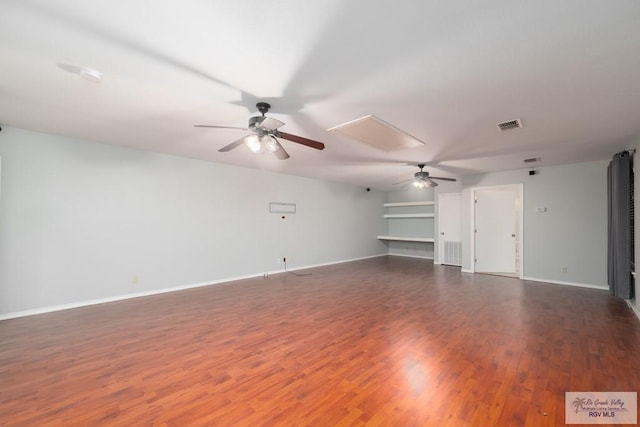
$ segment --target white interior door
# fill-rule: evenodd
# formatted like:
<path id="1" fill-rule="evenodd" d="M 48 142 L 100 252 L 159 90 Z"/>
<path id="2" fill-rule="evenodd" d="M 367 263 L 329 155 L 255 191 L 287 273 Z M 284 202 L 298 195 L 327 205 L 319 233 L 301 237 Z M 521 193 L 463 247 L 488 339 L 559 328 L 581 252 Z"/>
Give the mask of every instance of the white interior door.
<path id="1" fill-rule="evenodd" d="M 438 261 L 442 264 L 461 266 L 462 262 L 461 222 L 461 193 L 453 193 L 451 194 L 440 194 L 438 200 Z"/>
<path id="2" fill-rule="evenodd" d="M 516 224 L 518 193 L 513 189 L 484 189 L 475 191 L 475 272 L 506 274 L 516 274 L 516 237 L 517 233 Z"/>

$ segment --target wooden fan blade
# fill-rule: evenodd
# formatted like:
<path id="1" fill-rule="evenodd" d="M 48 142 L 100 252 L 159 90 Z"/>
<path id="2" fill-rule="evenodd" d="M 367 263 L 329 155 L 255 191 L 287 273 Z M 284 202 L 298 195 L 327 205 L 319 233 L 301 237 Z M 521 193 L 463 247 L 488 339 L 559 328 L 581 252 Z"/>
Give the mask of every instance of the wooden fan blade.
<path id="1" fill-rule="evenodd" d="M 246 128 L 236 127 L 225 126 L 209 125 L 196 124 L 194 127 L 211 128 L 228 129 L 248 130 L 250 130 Z"/>
<path id="2" fill-rule="evenodd" d="M 434 179 L 440 180 L 447 181 L 455 182 L 457 180 L 453 178 L 438 177 L 434 176 L 429 176 L 429 178 Z"/>
<path id="3" fill-rule="evenodd" d="M 285 160 L 289 158 L 290 157 L 289 155 L 280 143 L 276 140 L 277 148 L 275 152 L 274 150 L 274 155 L 280 160 Z"/>
<path id="4" fill-rule="evenodd" d="M 284 139 L 304 145 L 314 149 L 323 150 L 326 146 L 322 143 L 306 138 L 295 135 L 289 134 L 284 132 L 278 131 L 275 135 Z"/>
<path id="5" fill-rule="evenodd" d="M 231 150 L 245 143 L 245 138 L 247 137 L 243 137 L 223 147 L 218 150 L 220 152 L 226 152 Z"/>
<path id="6" fill-rule="evenodd" d="M 284 125 L 284 123 L 276 119 L 269 117 L 265 117 L 256 127 L 269 130 L 274 130 Z"/>

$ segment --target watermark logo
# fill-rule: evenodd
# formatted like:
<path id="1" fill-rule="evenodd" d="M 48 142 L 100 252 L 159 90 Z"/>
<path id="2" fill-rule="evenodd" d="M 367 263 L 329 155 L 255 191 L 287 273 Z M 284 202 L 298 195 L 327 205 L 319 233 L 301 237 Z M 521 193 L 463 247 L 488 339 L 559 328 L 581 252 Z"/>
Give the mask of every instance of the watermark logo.
<path id="1" fill-rule="evenodd" d="M 566 392 L 565 397 L 565 424 L 637 424 L 637 392 Z"/>

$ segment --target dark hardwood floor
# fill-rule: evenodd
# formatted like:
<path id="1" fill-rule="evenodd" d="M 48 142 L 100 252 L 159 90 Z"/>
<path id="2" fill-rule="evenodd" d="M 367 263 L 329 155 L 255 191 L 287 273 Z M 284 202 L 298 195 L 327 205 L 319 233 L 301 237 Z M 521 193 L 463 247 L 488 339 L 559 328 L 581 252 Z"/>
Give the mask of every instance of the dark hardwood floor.
<path id="1" fill-rule="evenodd" d="M 503 277 L 461 274 L 458 268 L 433 265 L 430 261 L 393 257 L 385 257 L 312 269 L 312 276 L 279 275 L 11 320 L 0 322 L 0 424 L 13 426 L 94 425 L 348 426 L 353 425 L 384 426 L 549 426 L 565 424 L 564 395 L 565 391 L 637 391 L 640 387 L 640 322 L 622 301 L 603 291 L 529 282 Z"/>

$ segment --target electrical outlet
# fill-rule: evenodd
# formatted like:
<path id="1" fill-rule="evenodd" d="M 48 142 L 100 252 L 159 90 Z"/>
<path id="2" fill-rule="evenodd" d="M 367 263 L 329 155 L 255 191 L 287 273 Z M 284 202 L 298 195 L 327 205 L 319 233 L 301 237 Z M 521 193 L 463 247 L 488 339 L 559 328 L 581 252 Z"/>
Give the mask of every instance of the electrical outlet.
<path id="1" fill-rule="evenodd" d="M 282 262 L 281 258 L 277 258 L 276 261 L 277 264 L 281 264 Z"/>
<path id="2" fill-rule="evenodd" d="M 139 278 L 138 275 L 134 275 L 132 278 L 132 284 L 137 284 L 139 282 Z"/>
<path id="3" fill-rule="evenodd" d="M 568 271 L 568 267 L 564 266 L 562 268 L 562 273 L 567 273 Z"/>

